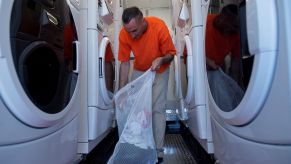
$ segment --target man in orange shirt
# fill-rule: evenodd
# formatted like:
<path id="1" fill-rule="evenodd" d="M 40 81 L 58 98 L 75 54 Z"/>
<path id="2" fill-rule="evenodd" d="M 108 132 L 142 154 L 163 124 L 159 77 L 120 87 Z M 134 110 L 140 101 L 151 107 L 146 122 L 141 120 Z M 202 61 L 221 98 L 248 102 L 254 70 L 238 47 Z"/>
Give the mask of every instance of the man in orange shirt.
<path id="1" fill-rule="evenodd" d="M 206 30 L 206 40 L 205 44 L 206 50 L 206 62 L 208 70 L 215 70 L 224 65 L 224 61 L 225 57 L 229 54 L 231 55 L 231 68 L 230 73 L 231 77 L 239 83 L 241 82 L 240 63 L 240 46 L 239 27 L 238 8 L 235 4 L 231 4 L 224 7 L 219 14 L 212 14 L 208 15 L 207 19 Z"/>
<path id="2" fill-rule="evenodd" d="M 161 162 L 163 158 L 163 146 L 166 123 L 165 109 L 167 92 L 168 88 L 169 68 L 170 63 L 173 59 L 176 52 L 168 29 L 165 23 L 161 19 L 154 17 L 144 17 L 141 11 L 136 7 L 132 7 L 124 10 L 122 15 L 123 27 L 119 35 L 119 46 L 118 59 L 121 63 L 120 70 L 119 89 L 126 85 L 128 81 L 129 69 L 130 53 L 133 52 L 135 58 L 134 63 L 134 70 L 132 75 L 132 79 L 135 79 L 141 75 L 147 70 L 150 69 L 157 72 L 153 86 L 152 92 L 153 114 L 153 132 L 156 145 L 159 162 Z"/>

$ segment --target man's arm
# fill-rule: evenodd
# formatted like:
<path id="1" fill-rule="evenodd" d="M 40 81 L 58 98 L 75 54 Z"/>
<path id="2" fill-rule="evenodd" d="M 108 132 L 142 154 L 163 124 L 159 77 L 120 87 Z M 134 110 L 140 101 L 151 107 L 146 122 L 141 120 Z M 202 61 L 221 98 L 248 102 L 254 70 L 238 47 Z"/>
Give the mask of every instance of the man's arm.
<path id="1" fill-rule="evenodd" d="M 130 64 L 129 60 L 128 62 L 121 62 L 120 66 L 119 81 L 119 88 L 118 88 L 119 90 L 123 87 L 128 83 L 128 79 Z"/>
<path id="2" fill-rule="evenodd" d="M 163 57 L 159 57 L 155 59 L 152 63 L 151 70 L 153 71 L 157 71 L 160 67 L 160 66 L 164 64 L 169 63 L 173 60 L 174 56 L 175 55 L 168 54 Z"/>

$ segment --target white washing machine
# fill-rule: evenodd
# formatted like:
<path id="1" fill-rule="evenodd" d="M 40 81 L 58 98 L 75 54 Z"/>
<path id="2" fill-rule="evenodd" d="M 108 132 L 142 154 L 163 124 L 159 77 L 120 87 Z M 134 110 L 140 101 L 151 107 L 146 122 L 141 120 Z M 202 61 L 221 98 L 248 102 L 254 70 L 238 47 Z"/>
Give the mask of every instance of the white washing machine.
<path id="1" fill-rule="evenodd" d="M 108 37 L 105 36 L 103 31 L 104 23 L 99 17 L 98 11 L 103 7 L 108 7 L 107 5 L 103 6 L 101 5 L 105 3 L 98 3 L 98 1 L 83 1 L 82 4 L 84 12 L 83 17 L 83 24 L 87 27 L 84 31 L 87 35 L 83 39 L 85 48 L 81 50 L 82 54 L 86 54 L 82 59 L 82 64 L 84 67 L 80 68 L 84 76 L 82 78 L 86 80 L 81 84 L 82 92 L 82 109 L 80 121 L 80 129 L 78 141 L 78 152 L 82 154 L 88 154 L 110 131 L 113 123 L 114 113 L 113 98 L 113 94 L 109 92 L 106 86 L 106 69 L 105 71 L 106 64 L 105 60 L 106 48 L 108 44 L 111 51 L 111 46 Z"/>
<path id="2" fill-rule="evenodd" d="M 177 85 L 176 93 L 183 99 L 182 111 L 182 115 L 186 115 L 187 121 L 185 122 L 188 127 L 193 135 L 205 150 L 209 153 L 213 153 L 213 148 L 211 128 L 210 121 L 210 114 L 206 105 L 207 101 L 206 89 L 205 64 L 204 49 L 203 44 L 204 40 L 205 20 L 207 13 L 209 2 L 208 0 L 203 1 L 197 0 L 192 1 L 188 1 L 187 6 L 189 10 L 190 20 L 187 22 L 190 26 L 185 35 L 177 33 L 180 38 L 180 43 L 177 48 L 178 52 L 177 58 L 175 60 L 176 65 Z M 184 27 L 187 28 L 187 25 Z M 187 56 L 185 59 L 185 55 Z"/>
<path id="3" fill-rule="evenodd" d="M 229 111 L 225 111 L 217 106 L 213 98 L 209 95 L 209 106 L 211 114 L 215 155 L 220 163 L 225 164 L 242 163 L 255 164 L 261 163 L 268 164 L 280 163 L 281 164 L 289 164 L 291 161 L 291 111 L 290 107 L 291 99 L 291 83 L 290 79 L 291 75 L 291 52 L 290 48 L 291 38 L 291 32 L 290 28 L 291 22 L 291 1 L 287 0 L 282 0 L 278 1 L 272 0 L 258 0 L 254 1 L 246 1 L 246 16 L 248 44 L 250 53 L 254 56 L 254 61 L 252 66 L 252 70 L 249 82 L 243 98 L 238 106 Z"/>
<path id="4" fill-rule="evenodd" d="M 66 1 L 61 1 L 45 0 L 41 1 L 27 0 L 18 0 L 10 1 L 0 0 L 0 6 L 1 32 L 0 45 L 0 128 L 1 133 L 0 138 L 0 162 L 5 163 L 71 163 L 76 160 L 77 150 L 77 140 L 78 114 L 80 107 L 78 100 L 80 99 L 79 84 L 78 74 L 76 69 L 75 61 L 77 54 L 77 35 L 74 20 Z"/>

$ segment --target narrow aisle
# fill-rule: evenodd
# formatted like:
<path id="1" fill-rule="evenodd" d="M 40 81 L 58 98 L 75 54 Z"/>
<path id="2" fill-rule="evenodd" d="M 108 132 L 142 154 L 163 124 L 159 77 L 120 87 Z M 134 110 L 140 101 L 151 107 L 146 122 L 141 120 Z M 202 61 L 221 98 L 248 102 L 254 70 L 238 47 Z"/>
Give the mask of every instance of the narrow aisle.
<path id="1" fill-rule="evenodd" d="M 183 138 L 181 134 L 166 134 L 165 138 L 164 155 L 164 163 L 167 164 L 180 164 L 178 163 L 185 164 L 197 164 L 197 163 L 191 153 L 187 146 L 183 140 Z"/>
<path id="2" fill-rule="evenodd" d="M 205 150 L 203 149 L 190 132 L 189 130 L 182 122 L 178 121 L 168 121 L 167 124 L 167 128 L 166 132 L 165 141 L 164 152 L 165 152 L 163 164 L 214 164 L 215 162 L 213 155 L 211 155 L 207 154 Z"/>
<path id="3" fill-rule="evenodd" d="M 163 164 L 213 164 L 214 160 L 211 156 L 207 154 L 194 138 L 186 127 L 182 123 L 174 121 L 173 122 L 169 121 L 171 122 L 167 122 L 167 128 L 165 137 L 164 152 L 164 157 Z M 117 137 L 116 130 L 113 130 L 88 156 L 78 164 L 106 164 L 112 153 L 113 153 L 114 147 L 117 142 Z"/>

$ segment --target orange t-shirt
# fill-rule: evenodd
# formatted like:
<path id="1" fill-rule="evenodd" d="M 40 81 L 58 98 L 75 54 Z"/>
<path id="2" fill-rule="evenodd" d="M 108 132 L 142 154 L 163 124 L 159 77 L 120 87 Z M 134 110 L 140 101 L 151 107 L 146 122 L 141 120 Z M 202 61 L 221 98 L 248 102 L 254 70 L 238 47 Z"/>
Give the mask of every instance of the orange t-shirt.
<path id="1" fill-rule="evenodd" d="M 153 61 L 158 57 L 162 57 L 168 54 L 175 55 L 176 51 L 167 27 L 165 23 L 161 19 L 154 17 L 147 17 L 145 18 L 148 23 L 147 29 L 143 35 L 138 39 L 134 40 L 130 35 L 124 28 L 120 31 L 119 40 L 119 45 L 118 60 L 122 62 L 126 62 L 130 60 L 130 52 L 132 51 L 135 57 L 134 64 L 134 69 L 140 71 L 144 71 L 148 70 L 151 66 Z M 157 72 L 161 73 L 168 68 L 170 64 L 163 64 Z"/>
<path id="2" fill-rule="evenodd" d="M 223 65 L 225 56 L 230 52 L 231 52 L 231 56 L 235 58 L 239 58 L 240 56 L 240 39 L 239 34 L 238 34 L 227 36 L 222 35 L 213 25 L 214 19 L 217 15 L 218 14 L 211 14 L 207 16 L 206 33 L 206 40 L 205 44 L 206 50 L 206 56 L 211 59 L 215 61 L 216 64 L 221 66 Z"/>
<path id="3" fill-rule="evenodd" d="M 110 44 L 107 44 L 105 54 L 105 62 L 110 62 L 114 60 L 112 59 L 114 59 L 112 50 Z"/>

